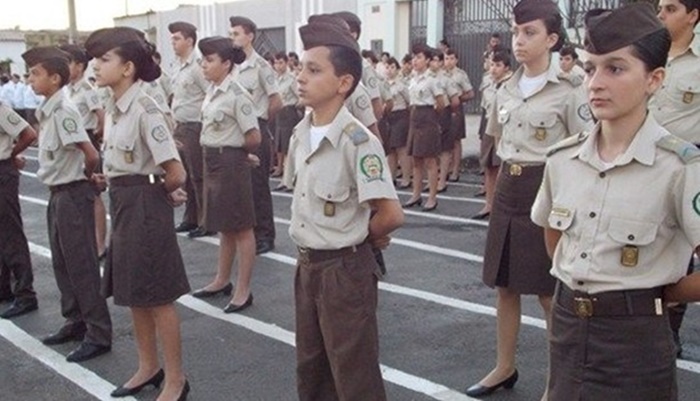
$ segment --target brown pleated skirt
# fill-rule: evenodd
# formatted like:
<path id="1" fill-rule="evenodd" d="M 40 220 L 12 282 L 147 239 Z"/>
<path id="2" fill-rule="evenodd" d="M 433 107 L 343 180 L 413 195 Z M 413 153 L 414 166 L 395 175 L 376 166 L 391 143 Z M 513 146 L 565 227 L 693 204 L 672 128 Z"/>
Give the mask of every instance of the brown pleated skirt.
<path id="1" fill-rule="evenodd" d="M 388 118 L 390 127 L 389 146 L 392 149 L 396 149 L 404 147 L 407 145 L 409 126 L 409 111 L 406 109 L 391 112 Z"/>
<path id="2" fill-rule="evenodd" d="M 171 303 L 190 291 L 189 285 L 177 240 L 175 231 L 173 210 L 161 185 L 144 184 L 132 186 L 109 186 L 110 212 L 112 219 L 112 231 L 102 283 L 102 293 L 105 297 L 114 296 L 114 304 L 132 307 L 153 307 Z"/>
<path id="3" fill-rule="evenodd" d="M 424 158 L 429 157 L 435 157 L 439 155 L 441 151 L 441 129 L 439 124 L 437 111 L 431 106 L 412 106 L 410 116 L 408 143 L 408 154 L 412 156 Z"/>
<path id="4" fill-rule="evenodd" d="M 278 152 L 286 154 L 288 150 L 290 139 L 292 135 L 294 127 L 300 122 L 304 114 L 298 110 L 296 106 L 291 105 L 281 108 L 275 117 L 274 126 L 274 133 L 276 152 Z"/>
<path id="5" fill-rule="evenodd" d="M 238 232 L 255 227 L 255 212 L 253 202 L 251 175 L 251 167 L 247 162 L 247 152 L 241 148 L 226 147 L 218 148 L 208 148 L 204 147 L 204 183 L 203 196 L 204 202 L 203 219 L 206 230 L 220 232 Z M 256 168 L 265 168 L 263 165 Z"/>
<path id="6" fill-rule="evenodd" d="M 481 137 L 480 144 L 480 155 L 479 160 L 480 166 L 485 168 L 490 167 L 498 167 L 501 163 L 501 159 L 498 157 L 495 144 L 495 139 L 492 135 L 485 134 Z"/>
<path id="7" fill-rule="evenodd" d="M 550 401 L 612 400 L 619 401 L 677 401 L 675 350 L 667 312 L 660 316 L 596 316 L 581 318 L 575 312 L 571 302 L 564 302 L 558 289 L 553 307 L 550 346 L 550 375 L 548 395 Z"/>
<path id="8" fill-rule="evenodd" d="M 508 165 L 504 164 L 497 180 L 494 203 L 491 213 L 487 236 L 483 270 L 483 282 L 489 286 L 508 288 L 521 294 L 553 295 L 555 280 L 550 274 L 551 262 L 545 249 L 543 228 L 536 225 L 530 220 L 530 212 L 542 180 L 544 166 L 522 167 L 522 175 L 514 176 L 509 173 Z"/>
<path id="9" fill-rule="evenodd" d="M 454 141 L 466 138 L 466 126 L 465 115 L 463 105 L 460 106 L 457 112 L 453 117 L 452 126 L 451 124 L 452 137 Z"/>

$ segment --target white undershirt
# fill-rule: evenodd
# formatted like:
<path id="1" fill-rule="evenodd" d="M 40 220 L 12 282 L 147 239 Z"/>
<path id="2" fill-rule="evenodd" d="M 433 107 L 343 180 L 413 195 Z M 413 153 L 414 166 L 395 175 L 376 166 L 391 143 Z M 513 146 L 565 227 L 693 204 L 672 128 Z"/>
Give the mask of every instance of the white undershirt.
<path id="1" fill-rule="evenodd" d="M 518 82 L 519 88 L 525 98 L 529 97 L 542 87 L 543 87 L 546 81 L 547 76 L 547 72 L 534 77 L 528 77 L 523 74 Z"/>
<path id="2" fill-rule="evenodd" d="M 311 151 L 313 152 L 317 150 L 319 146 L 321 141 L 326 135 L 330 128 L 331 124 L 321 126 L 311 126 L 310 131 L 310 139 Z"/>

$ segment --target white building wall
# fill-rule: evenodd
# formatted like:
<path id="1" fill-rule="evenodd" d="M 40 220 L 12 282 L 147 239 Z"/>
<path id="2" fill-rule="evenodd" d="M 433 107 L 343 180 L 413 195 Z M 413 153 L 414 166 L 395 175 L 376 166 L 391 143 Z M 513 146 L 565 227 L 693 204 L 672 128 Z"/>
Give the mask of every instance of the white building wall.
<path id="1" fill-rule="evenodd" d="M 0 59 L 3 60 L 9 59 L 13 62 L 10 65 L 11 72 L 21 75 L 27 72 L 25 64 L 21 56 L 26 50 L 26 46 L 24 40 L 0 40 Z"/>

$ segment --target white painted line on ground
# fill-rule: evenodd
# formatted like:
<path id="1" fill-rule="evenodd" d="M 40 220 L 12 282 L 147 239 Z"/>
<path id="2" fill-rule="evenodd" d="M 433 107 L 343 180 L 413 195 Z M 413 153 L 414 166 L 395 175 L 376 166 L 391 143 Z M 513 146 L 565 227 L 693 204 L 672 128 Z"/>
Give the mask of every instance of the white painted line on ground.
<path id="1" fill-rule="evenodd" d="M 117 386 L 101 378 L 100 376 L 76 363 L 70 363 L 66 361 L 64 356 L 48 347 L 14 324 L 10 321 L 0 319 L 0 335 L 6 339 L 16 347 L 45 365 L 49 368 L 77 385 L 90 394 L 101 400 L 111 399 L 110 394 Z M 137 401 L 132 397 L 121 398 L 126 401 Z M 34 245 L 35 250 L 38 246 Z M 41 256 L 45 256 L 42 252 Z"/>

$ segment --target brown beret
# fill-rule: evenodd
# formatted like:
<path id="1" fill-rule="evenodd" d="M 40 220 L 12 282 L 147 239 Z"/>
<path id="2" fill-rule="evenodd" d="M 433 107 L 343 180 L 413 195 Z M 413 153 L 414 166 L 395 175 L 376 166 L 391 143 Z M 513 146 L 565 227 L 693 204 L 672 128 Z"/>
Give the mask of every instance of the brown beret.
<path id="1" fill-rule="evenodd" d="M 85 48 L 89 56 L 96 58 L 100 57 L 110 50 L 128 43 L 135 43 L 146 44 L 145 36 L 143 32 L 129 27 L 116 27 L 112 28 L 105 28 L 94 31 L 88 38 L 85 43 Z"/>
<path id="2" fill-rule="evenodd" d="M 60 45 L 59 48 L 70 55 L 70 57 L 73 61 L 85 64 L 90 61 L 91 57 L 87 53 L 83 47 L 76 45 L 72 44 Z"/>
<path id="3" fill-rule="evenodd" d="M 168 29 L 171 34 L 181 32 L 190 36 L 196 33 L 197 29 L 193 24 L 186 22 L 182 21 L 178 21 L 172 23 L 168 25 Z"/>
<path id="4" fill-rule="evenodd" d="M 545 19 L 552 15 L 560 15 L 559 7 L 552 0 L 522 0 L 513 8 L 514 22 L 519 25 L 541 19 Z"/>
<path id="5" fill-rule="evenodd" d="M 212 37 L 204 38 L 199 41 L 198 47 L 203 56 L 207 56 L 216 53 L 225 56 L 226 59 L 231 59 L 234 64 L 239 64 L 246 60 L 246 55 L 242 48 L 233 45 L 232 41 L 228 38 L 220 36 L 214 36 Z"/>
<path id="6" fill-rule="evenodd" d="M 594 9 L 587 12 L 585 16 L 585 25 L 586 29 L 584 43 L 584 49 L 588 52 L 594 54 L 606 54 L 627 46 L 652 33 L 665 29 L 664 25 L 659 20 L 654 9 L 649 3 L 641 2 L 631 4 L 614 10 L 608 9 Z"/>
<path id="7" fill-rule="evenodd" d="M 70 60 L 70 55 L 57 47 L 53 46 L 43 46 L 39 47 L 35 47 L 23 53 L 21 56 L 28 67 L 32 67 L 40 63 L 53 59 L 59 60 L 68 64 Z"/>
<path id="8" fill-rule="evenodd" d="M 237 16 L 231 16 L 229 19 L 231 27 L 240 26 L 246 27 L 251 31 L 254 33 L 257 31 L 257 27 L 255 23 L 251 20 L 245 17 Z"/>
<path id="9" fill-rule="evenodd" d="M 351 12 L 347 11 L 338 12 L 331 14 L 342 19 L 346 22 L 349 27 L 351 32 L 355 32 L 359 35 L 361 32 L 361 21 L 357 15 Z"/>
<path id="10" fill-rule="evenodd" d="M 321 22 L 316 22 L 307 24 L 299 28 L 299 33 L 305 50 L 321 46 L 339 46 L 348 48 L 355 51 L 359 54 L 360 50 L 357 42 L 352 36 L 350 31 L 346 26 L 326 20 L 321 20 Z"/>

